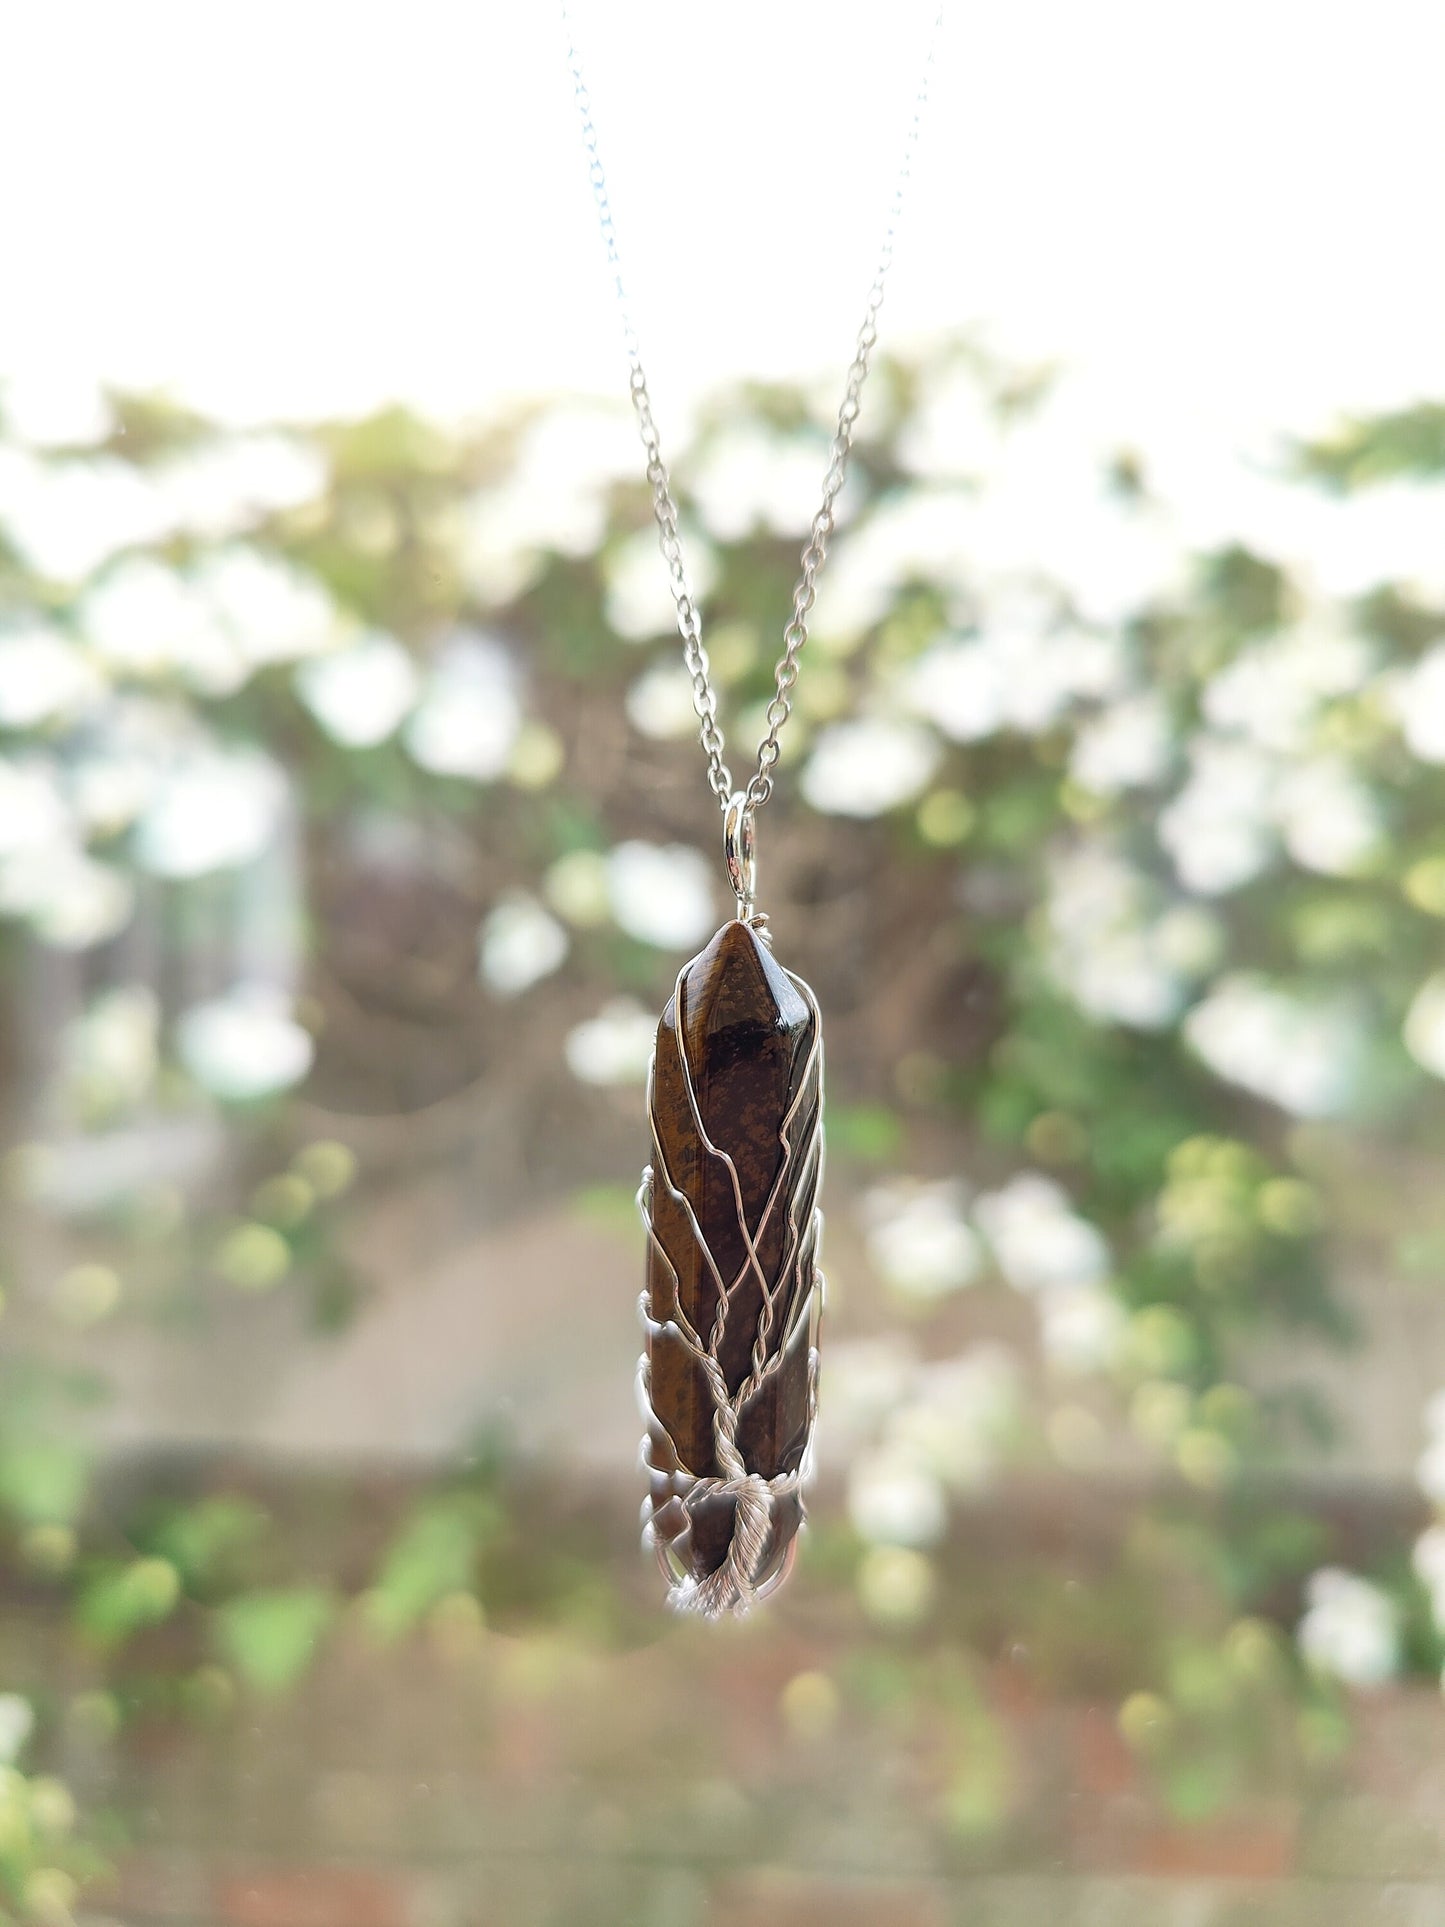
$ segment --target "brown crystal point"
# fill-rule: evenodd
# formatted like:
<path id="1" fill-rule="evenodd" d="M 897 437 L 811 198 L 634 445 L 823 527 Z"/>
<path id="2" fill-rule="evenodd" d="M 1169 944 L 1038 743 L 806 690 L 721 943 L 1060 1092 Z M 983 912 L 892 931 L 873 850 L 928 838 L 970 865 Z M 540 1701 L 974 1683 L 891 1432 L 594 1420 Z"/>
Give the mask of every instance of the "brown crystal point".
<path id="1" fill-rule="evenodd" d="M 697 1495 L 685 1514 L 675 1496 L 687 1479 L 724 1477 L 717 1458 L 718 1374 L 736 1409 L 735 1442 L 748 1471 L 768 1480 L 799 1468 L 810 1422 L 816 1234 L 815 1213 L 820 1151 L 821 1055 L 816 1007 L 747 923 L 733 920 L 685 967 L 659 1025 L 650 1097 L 654 1133 L 648 1273 L 652 1496 L 656 1527 L 702 1579 L 722 1565 L 731 1543 L 734 1505 L 726 1494 Z M 795 1494 L 781 1501 L 773 1524 L 779 1558 L 802 1515 Z M 716 1364 L 711 1376 L 699 1348 Z"/>

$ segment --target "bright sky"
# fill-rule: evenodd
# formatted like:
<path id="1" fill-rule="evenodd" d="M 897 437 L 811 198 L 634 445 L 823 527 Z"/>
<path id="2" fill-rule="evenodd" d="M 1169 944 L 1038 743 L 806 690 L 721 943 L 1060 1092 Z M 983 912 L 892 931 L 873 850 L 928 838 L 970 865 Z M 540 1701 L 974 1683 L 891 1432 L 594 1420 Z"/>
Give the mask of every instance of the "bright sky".
<path id="1" fill-rule="evenodd" d="M 490 408 L 514 393 L 578 389 L 622 396 L 624 374 L 555 9 L 550 4 L 265 0 L 197 6 L 193 0 L 51 1 L 8 17 L 0 153 L 6 200 L 0 372 L 160 385 L 236 419 L 349 410 L 399 395 L 441 413 Z M 1168 413 L 1217 438 L 1445 392 L 1445 7 L 1440 0 L 1219 0 L 1187 7 L 1146 0 L 952 0 L 927 129 L 883 324 L 892 346 L 957 323 L 984 323 L 1000 347 L 1072 362 L 1117 429 Z M 664 431 L 699 392 L 727 376 L 795 371 L 841 380 L 872 268 L 933 0 L 817 7 L 800 0 L 733 0 L 725 7 L 665 0 L 574 0 L 638 318 Z"/>

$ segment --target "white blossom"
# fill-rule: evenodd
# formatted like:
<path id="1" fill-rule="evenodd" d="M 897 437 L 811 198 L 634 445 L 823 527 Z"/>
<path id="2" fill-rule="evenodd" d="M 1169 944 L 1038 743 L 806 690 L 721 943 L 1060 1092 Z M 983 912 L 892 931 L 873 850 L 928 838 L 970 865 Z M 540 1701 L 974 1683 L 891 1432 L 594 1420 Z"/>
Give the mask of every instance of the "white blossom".
<path id="1" fill-rule="evenodd" d="M 16 1760 L 34 1729 L 35 1717 L 31 1703 L 16 1692 L 0 1693 L 0 1766 L 9 1766 Z"/>
<path id="2" fill-rule="evenodd" d="M 1423 1493 L 1437 1506 L 1445 1510 L 1445 1433 L 1436 1433 L 1417 1462 L 1416 1469 L 1417 1481 Z"/>
<path id="3" fill-rule="evenodd" d="M 1166 704 L 1156 692 L 1144 691 L 1121 697 L 1083 724 L 1076 735 L 1069 771 L 1076 782 L 1097 795 L 1112 795 L 1129 788 L 1148 787 L 1164 777 L 1173 753 L 1173 734 Z"/>
<path id="4" fill-rule="evenodd" d="M 978 373 L 968 366 L 957 366 L 923 376 L 916 402 L 898 440 L 898 460 L 915 475 L 932 482 L 952 482 L 985 474 L 997 457 L 1001 436 L 998 416 Z"/>
<path id="5" fill-rule="evenodd" d="M 609 488 L 616 480 L 634 480 L 635 442 L 626 410 L 588 403 L 571 403 L 546 409 L 524 432 L 506 482 L 479 490 L 466 506 L 462 536 L 462 560 L 469 585 L 486 605 L 499 608 L 517 597 L 534 581 L 545 551 L 581 556 L 594 553 L 605 535 Z"/>
<path id="6" fill-rule="evenodd" d="M 1221 937 L 1213 918 L 1199 906 L 1166 902 L 1151 881 L 1105 845 L 1087 845 L 1064 853 L 1050 866 L 1046 907 L 1047 955 L 1054 977 L 1082 1009 L 1098 1019 L 1155 1030 L 1173 1021 L 1183 1004 L 1190 981 L 1213 963 Z"/>
<path id="7" fill-rule="evenodd" d="M 29 729 L 57 718 L 69 717 L 91 705 L 104 687 L 95 668 L 66 636 L 48 624 L 34 621 L 0 629 L 0 728 Z"/>
<path id="8" fill-rule="evenodd" d="M 226 694 L 241 686 L 249 672 L 249 663 L 210 600 L 195 584 L 153 556 L 132 556 L 121 561 L 88 591 L 79 609 L 80 626 L 105 666 L 122 676 L 152 678 L 178 674 L 210 694 Z"/>
<path id="9" fill-rule="evenodd" d="M 1042 403 L 1010 420 L 1003 442 L 1002 457 L 979 500 L 981 550 L 1006 568 L 1045 574 L 1064 587 L 1076 608 L 1088 620 L 1116 626 L 1178 586 L 1183 572 L 1182 549 L 1172 524 L 1149 503 L 1127 498 L 1113 483 L 1111 471 L 1122 449 L 1113 397 L 1107 411 L 1078 378 L 1056 384 Z"/>
<path id="10" fill-rule="evenodd" d="M 857 639 L 886 616 L 900 587 L 914 579 L 961 590 L 969 585 L 969 521 L 977 514 L 973 492 L 960 489 L 913 489 L 879 502 L 849 530 L 849 538 L 830 559 L 827 603 L 829 632 Z"/>
<path id="11" fill-rule="evenodd" d="M 926 1299 L 944 1296 L 974 1281 L 983 1266 L 979 1240 L 964 1217 L 962 1188 L 954 1181 L 929 1184 L 898 1182 L 870 1189 L 862 1203 L 868 1253 L 876 1269 L 889 1285 L 906 1295 Z"/>
<path id="12" fill-rule="evenodd" d="M 887 1415 L 903 1405 L 912 1389 L 920 1365 L 915 1345 L 896 1332 L 874 1337 L 836 1340 L 824 1349 L 822 1367 L 825 1390 L 820 1408 L 830 1441 L 840 1440 L 845 1447 L 876 1432 Z"/>
<path id="13" fill-rule="evenodd" d="M 998 1190 L 981 1196 L 974 1205 L 974 1219 L 989 1241 L 1001 1271 L 1014 1288 L 1028 1294 L 1097 1283 L 1107 1277 L 1112 1266 L 1108 1247 L 1100 1231 L 1074 1211 L 1066 1193 L 1053 1181 L 1035 1172 L 1022 1172 Z"/>
<path id="14" fill-rule="evenodd" d="M 1436 973 L 1426 980 L 1415 995 L 1405 1020 L 1403 1035 L 1408 1051 L 1422 1067 L 1437 1077 L 1445 1078 L 1445 973 Z"/>
<path id="15" fill-rule="evenodd" d="M 162 496 L 170 505 L 177 525 L 199 535 L 217 538 L 243 533 L 270 514 L 297 508 L 321 495 L 329 481 L 325 460 L 316 447 L 279 431 L 221 437 L 164 460 L 151 474 Z"/>
<path id="16" fill-rule="evenodd" d="M 1386 582 L 1406 584 L 1428 600 L 1445 596 L 1445 574 L 1438 532 L 1445 517 L 1445 492 L 1437 481 L 1397 480 L 1347 494 L 1304 488 L 1286 474 L 1249 466 L 1216 442 L 1212 451 L 1197 441 L 1178 447 L 1178 466 L 1156 465 L 1156 482 L 1168 500 L 1175 522 L 1193 549 L 1220 549 L 1236 542 L 1279 565 L 1321 594 L 1343 602 L 1357 598 Z"/>
<path id="17" fill-rule="evenodd" d="M 242 983 L 222 997 L 190 1009 L 177 1022 L 177 1043 L 182 1062 L 197 1082 L 221 1100 L 247 1101 L 272 1095 L 298 1084 L 310 1069 L 314 1053 L 312 1037 L 292 1016 L 289 998 L 268 985 Z"/>
<path id="18" fill-rule="evenodd" d="M 1361 1690 L 1379 1687 L 1396 1675 L 1401 1664 L 1399 1614 L 1394 1602 L 1378 1587 L 1355 1574 L 1334 1567 L 1317 1570 L 1306 1586 L 1307 1608 L 1296 1633 L 1301 1652 L 1312 1667 Z"/>
<path id="19" fill-rule="evenodd" d="M 882 1435 L 887 1446 L 921 1461 L 948 1487 L 959 1492 L 978 1490 L 995 1471 L 1009 1433 L 1017 1420 L 1021 1399 L 1018 1368 L 1013 1357 L 1000 1345 L 982 1342 L 957 1355 L 928 1362 L 917 1369 L 908 1396 L 898 1400 L 887 1416 Z"/>
<path id="20" fill-rule="evenodd" d="M 567 955 L 568 940 L 564 927 L 530 895 L 515 892 L 498 902 L 483 926 L 480 947 L 480 971 L 485 982 L 498 996 L 511 997 L 521 993 L 554 971 Z"/>
<path id="21" fill-rule="evenodd" d="M 486 608 L 500 609 L 522 596 L 535 582 L 542 566 L 545 530 L 539 527 L 538 509 L 512 478 L 504 485 L 479 490 L 468 502 L 463 519 L 462 563 L 468 586 Z M 599 528 L 604 519 L 599 504 L 590 511 Z"/>
<path id="22" fill-rule="evenodd" d="M 1407 745 L 1418 759 L 1433 764 L 1445 763 L 1445 642 L 1429 649 L 1410 670 L 1397 681 L 1394 687 L 1395 706 Z"/>
<path id="23" fill-rule="evenodd" d="M 1437 1523 L 1428 1528 L 1417 1541 L 1413 1550 L 1412 1561 L 1416 1573 L 1430 1596 L 1433 1616 L 1438 1630 L 1445 1634 L 1445 1524 Z"/>
<path id="24" fill-rule="evenodd" d="M 914 1343 L 896 1334 L 830 1345 L 824 1367 L 827 1387 L 824 1422 L 835 1445 L 840 1437 L 845 1452 L 871 1439 L 893 1460 L 909 1459 L 957 1490 L 974 1489 L 995 1466 L 1004 1437 L 1016 1418 L 1020 1395 L 1016 1363 L 1000 1345 L 979 1344 L 958 1355 L 922 1363 Z"/>
<path id="25" fill-rule="evenodd" d="M 854 1457 L 849 1484 L 849 1507 L 859 1535 L 878 1544 L 925 1545 L 941 1537 L 946 1521 L 946 1491 L 976 1491 L 995 1470 L 1020 1407 L 1017 1364 L 1000 1345 L 979 1344 L 958 1355 L 922 1363 L 914 1346 L 896 1335 L 830 1348 L 825 1425 L 839 1427 L 845 1455 Z"/>
<path id="26" fill-rule="evenodd" d="M 637 643 L 674 632 L 677 620 L 666 569 L 659 556 L 657 537 L 650 525 L 607 551 L 604 563 L 606 586 L 604 604 L 607 622 L 616 636 Z M 716 576 L 716 563 L 708 542 L 684 524 L 681 531 L 693 597 L 703 604 Z"/>
<path id="27" fill-rule="evenodd" d="M 569 1070 L 582 1082 L 595 1085 L 641 1084 L 645 1079 L 655 1040 L 656 1018 L 632 998 L 613 999 L 596 1017 L 574 1027 L 566 1037 L 564 1049 Z"/>
<path id="28" fill-rule="evenodd" d="M 433 773 L 484 782 L 503 775 L 523 720 L 511 658 L 499 642 L 481 633 L 463 632 L 444 650 L 426 680 L 422 699 L 406 726 L 405 741 L 413 760 Z"/>
<path id="29" fill-rule="evenodd" d="M 53 764 L 39 756 L 13 761 L 0 759 L 0 857 L 51 847 L 69 837 L 70 816 Z"/>
<path id="30" fill-rule="evenodd" d="M 1142 1030 L 1157 1030 L 1166 1027 L 1178 1013 L 1186 991 L 1180 976 L 1156 951 L 1146 930 L 1116 932 L 1069 959 L 1059 973 L 1079 1007 L 1095 1018 Z"/>
<path id="31" fill-rule="evenodd" d="M 802 535 L 811 504 L 830 461 L 827 438 L 816 433 L 782 434 L 760 423 L 746 422 L 725 428 L 709 444 L 693 471 L 692 494 L 707 529 L 721 541 L 738 541 L 759 528 L 781 536 Z"/>
<path id="32" fill-rule="evenodd" d="M 1093 1282 L 1083 1282 L 1047 1291 L 1039 1299 L 1040 1332 L 1044 1356 L 1055 1368 L 1068 1373 L 1092 1373 L 1110 1366 L 1118 1356 L 1127 1328 L 1126 1315 L 1115 1297 L 1104 1286 Z"/>
<path id="33" fill-rule="evenodd" d="M 1325 700 L 1361 689 L 1373 668 L 1375 651 L 1368 642 L 1335 619 L 1321 615 L 1245 647 L 1204 686 L 1201 696 L 1202 713 L 1216 730 L 1246 736 L 1261 747 L 1280 753 L 1295 753 L 1307 748 L 1318 713 Z"/>
<path id="34" fill-rule="evenodd" d="M 1438 479 L 1401 478 L 1375 483 L 1371 488 L 1342 496 L 1321 494 L 1310 499 L 1323 511 L 1321 536 L 1310 559 L 1313 573 L 1324 592 L 1343 601 L 1362 597 L 1384 584 L 1399 585 L 1428 601 L 1445 602 L 1445 547 L 1440 534 L 1445 525 L 1445 488 Z"/>
<path id="35" fill-rule="evenodd" d="M 1265 870 L 1277 846 L 1272 821 L 1275 773 L 1272 763 L 1251 745 L 1204 736 L 1191 745 L 1191 774 L 1186 784 L 1158 816 L 1158 840 L 1172 858 L 1181 882 L 1189 889 L 1203 895 L 1222 894 L 1244 885 Z"/>
<path id="36" fill-rule="evenodd" d="M 111 938 L 126 926 L 133 914 L 135 895 L 131 879 L 117 867 L 94 858 L 74 844 L 62 839 L 51 845 L 23 851 L 0 860 L 0 912 L 23 916 L 41 941 L 65 950 L 82 951 Z"/>
<path id="37" fill-rule="evenodd" d="M 104 727 L 67 746 L 65 785 L 67 803 L 85 833 L 113 835 L 135 821 L 155 793 L 163 772 L 177 759 L 205 740 L 185 711 L 151 695 L 113 693 L 104 710 Z"/>
<path id="38" fill-rule="evenodd" d="M 1363 1040 L 1353 1004 L 1342 998 L 1317 998 L 1306 1003 L 1251 973 L 1237 973 L 1221 980 L 1184 1020 L 1184 1034 L 1191 1046 L 1216 1074 L 1302 1118 L 1340 1115 L 1352 1101 L 1362 1072 Z"/>
<path id="39" fill-rule="evenodd" d="M 977 640 L 959 640 L 937 645 L 920 658 L 905 682 L 905 696 L 910 706 L 956 742 L 981 741 L 1003 727 L 1007 697 L 1007 674 L 998 653 Z"/>
<path id="40" fill-rule="evenodd" d="M 248 546 L 235 545 L 208 557 L 198 570 L 195 581 L 246 664 L 251 667 L 299 660 L 334 646 L 338 618 L 328 590 L 320 580 L 289 561 Z"/>
<path id="41" fill-rule="evenodd" d="M 1286 848 L 1300 866 L 1327 875 L 1351 876 L 1366 868 L 1381 846 L 1385 828 L 1382 810 L 1374 794 L 1340 760 L 1320 760 L 1295 767 L 1281 778 L 1276 793 L 1277 814 Z"/>
<path id="42" fill-rule="evenodd" d="M 374 631 L 342 650 L 303 662 L 294 675 L 298 694 L 319 724 L 335 742 L 350 748 L 373 747 L 391 736 L 411 708 L 418 691 L 418 675 L 406 650 L 392 636 Z"/>
<path id="43" fill-rule="evenodd" d="M 626 711 L 635 728 L 648 737 L 659 740 L 677 739 L 697 733 L 699 720 L 694 708 L 692 683 L 681 662 L 670 660 L 653 665 L 629 687 L 625 700 Z"/>
<path id="44" fill-rule="evenodd" d="M 819 732 L 799 783 L 806 800 L 821 813 L 863 818 L 877 817 L 920 795 L 940 761 L 940 747 L 932 734 L 915 723 L 877 718 L 837 723 Z"/>
<path id="45" fill-rule="evenodd" d="M 1118 689 L 1123 671 L 1122 651 L 1116 639 L 1073 628 L 1057 628 L 1043 621 L 990 620 L 980 637 L 945 640 L 922 656 L 905 682 L 905 694 L 911 708 L 958 742 L 978 741 L 1006 728 L 1033 735 L 1050 727 L 1078 697 L 1106 697 Z"/>
<path id="46" fill-rule="evenodd" d="M 921 1547 L 937 1543 L 943 1535 L 948 1517 L 942 1482 L 912 1455 L 885 1449 L 856 1462 L 849 1476 L 848 1499 L 850 1515 L 858 1535 L 869 1543 Z"/>
<path id="47" fill-rule="evenodd" d="M 89 833 L 113 834 L 133 823 L 155 791 L 160 772 L 144 756 L 107 753 L 104 749 L 79 758 L 67 771 L 69 795 L 78 823 Z"/>
<path id="48" fill-rule="evenodd" d="M 684 948 L 700 941 L 714 925 L 716 917 L 712 870 L 697 850 L 687 845 L 658 846 L 634 839 L 617 846 L 608 857 L 608 888 L 613 916 L 621 929 L 639 940 L 666 949 Z"/>
<path id="49" fill-rule="evenodd" d="M 161 774 L 153 794 L 135 828 L 133 847 L 136 864 L 154 874 L 181 880 L 244 865 L 260 857 L 276 836 L 287 804 L 288 786 L 283 770 L 259 749 L 229 749 L 199 744 L 177 756 Z"/>
<path id="50" fill-rule="evenodd" d="M 110 558 L 124 550 L 164 539 L 174 528 L 172 511 L 152 481 L 133 464 L 108 456 L 43 463 L 12 448 L 0 479 L 0 518 L 10 539 L 39 575 L 64 583 L 81 583 Z"/>

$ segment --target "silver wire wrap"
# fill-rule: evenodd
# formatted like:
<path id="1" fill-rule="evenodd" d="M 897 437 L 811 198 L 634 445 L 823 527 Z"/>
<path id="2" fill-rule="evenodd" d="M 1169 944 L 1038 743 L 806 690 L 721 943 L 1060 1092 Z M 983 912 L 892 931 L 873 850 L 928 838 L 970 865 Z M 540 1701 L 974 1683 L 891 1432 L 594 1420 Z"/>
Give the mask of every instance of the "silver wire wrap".
<path id="1" fill-rule="evenodd" d="M 648 1290 L 640 1294 L 639 1314 L 649 1341 L 665 1336 L 680 1343 L 700 1367 L 711 1401 L 714 1453 L 721 1476 L 699 1477 L 686 1468 L 673 1438 L 652 1404 L 649 1353 L 639 1359 L 637 1388 L 645 1426 L 641 1460 L 654 1489 L 643 1504 L 644 1544 L 652 1546 L 669 1587 L 668 1604 L 710 1618 L 744 1613 L 778 1587 L 790 1572 L 796 1550 L 796 1530 L 778 1536 L 780 1502 L 796 1495 L 798 1528 L 803 1518 L 801 1494 L 811 1476 L 817 1395 L 817 1329 L 826 1287 L 817 1259 L 823 1222 L 816 1200 L 823 1162 L 823 1049 L 819 1009 L 811 988 L 791 971 L 786 973 L 813 1013 L 812 1043 L 795 1096 L 779 1125 L 780 1166 L 755 1227 L 748 1227 L 733 1161 L 702 1126 L 678 1018 L 678 1052 L 702 1149 L 730 1170 L 746 1258 L 734 1278 L 724 1282 L 688 1198 L 672 1181 L 661 1142 L 654 1100 L 655 1055 L 649 1068 L 647 1096 L 653 1160 L 644 1170 L 637 1198 L 651 1250 L 658 1253 L 677 1285 L 677 1270 L 657 1234 L 652 1213 L 654 1186 L 660 1183 L 682 1210 L 692 1236 L 719 1285 L 717 1313 L 706 1340 L 694 1329 L 674 1291 L 675 1317 L 655 1321 Z M 742 1411 L 803 1338 L 806 1325 L 808 1347 L 806 1440 L 796 1469 L 765 1478 L 747 1464 L 737 1442 Z M 748 1374 L 731 1394 L 719 1358 L 733 1297 L 749 1274 L 759 1281 L 762 1300 Z M 702 1580 L 691 1571 L 688 1557 L 693 1509 L 709 1498 L 732 1499 L 736 1510 L 726 1562 Z M 766 1278 L 757 1249 L 776 1210 L 786 1212 L 784 1243 L 774 1279 Z M 816 1064 L 817 1080 L 812 1122 L 800 1144 L 790 1134 L 813 1089 L 812 1072 Z M 659 1464 L 653 1440 L 666 1440 L 673 1464 Z M 778 1304 L 786 1307 L 786 1324 L 773 1338 Z M 680 999 L 684 972 L 680 972 L 673 996 Z"/>
<path id="2" fill-rule="evenodd" d="M 761 808 L 772 794 L 781 731 L 790 716 L 800 654 L 808 639 L 808 619 L 836 520 L 833 508 L 846 480 L 862 391 L 877 338 L 877 322 L 928 100 L 929 84 L 944 16 L 943 3 L 938 4 L 929 33 L 923 69 L 912 108 L 880 253 L 837 417 L 821 501 L 804 548 L 765 720 L 767 725 L 744 793 L 751 809 Z M 582 71 L 566 0 L 561 0 L 562 23 L 600 229 L 619 307 L 629 368 L 629 390 L 645 452 L 660 549 L 666 564 L 708 772 L 709 785 L 724 811 L 735 789 L 724 756 L 724 736 L 717 719 L 718 702 L 702 637 L 700 614 L 689 584 L 679 531 L 679 513 L 663 456 L 623 273 L 615 223 L 589 93 Z"/>

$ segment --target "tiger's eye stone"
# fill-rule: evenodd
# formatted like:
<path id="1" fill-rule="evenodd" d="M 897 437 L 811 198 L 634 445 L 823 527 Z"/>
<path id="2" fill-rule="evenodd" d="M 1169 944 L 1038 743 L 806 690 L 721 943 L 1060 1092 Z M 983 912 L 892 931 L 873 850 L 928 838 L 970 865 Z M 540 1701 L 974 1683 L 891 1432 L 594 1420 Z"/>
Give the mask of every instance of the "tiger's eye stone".
<path id="1" fill-rule="evenodd" d="M 822 1096 L 816 1012 L 749 925 L 733 920 L 684 969 L 658 1028 L 651 1097 L 655 1134 L 648 1269 L 654 1505 L 659 1530 L 667 1530 L 668 1471 L 716 1478 L 714 1404 L 704 1371 L 671 1323 L 679 1311 L 714 1354 L 733 1397 L 766 1359 L 777 1356 L 804 1294 L 812 1294 L 816 1259 L 815 1209 L 819 1162 L 813 1144 Z M 798 1468 L 809 1428 L 809 1376 L 815 1317 L 801 1318 L 781 1361 L 743 1405 L 736 1440 L 749 1471 L 768 1479 Z M 725 1559 L 732 1532 L 733 1501 L 718 1494 L 692 1506 L 690 1564 L 703 1578 Z M 780 1507 L 778 1531 L 794 1532 L 802 1509 L 795 1496 Z M 729 1292 L 719 1333 L 719 1280 Z M 747 1226 L 757 1258 L 749 1258 Z"/>

